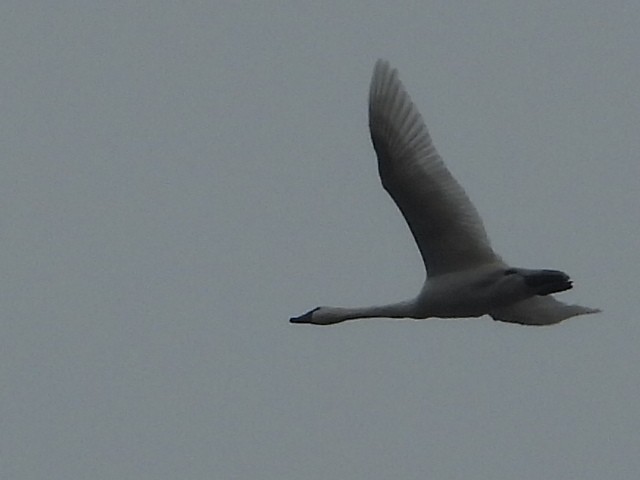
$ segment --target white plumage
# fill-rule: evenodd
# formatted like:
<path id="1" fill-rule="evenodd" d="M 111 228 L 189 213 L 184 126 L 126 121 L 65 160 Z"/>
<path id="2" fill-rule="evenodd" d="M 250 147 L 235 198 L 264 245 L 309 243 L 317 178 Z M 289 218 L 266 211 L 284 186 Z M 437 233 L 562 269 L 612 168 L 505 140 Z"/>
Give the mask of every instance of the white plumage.
<path id="1" fill-rule="evenodd" d="M 492 249 L 480 216 L 462 188 L 448 170 L 435 148 L 422 118 L 398 78 L 397 71 L 380 59 L 375 66 L 369 93 L 369 124 L 372 142 L 378 158 L 378 166 L 382 185 L 398 206 L 409 226 L 421 254 L 428 276 L 418 296 L 410 300 L 386 305 L 358 308 L 318 307 L 298 317 L 291 318 L 290 322 L 326 325 L 354 319 L 381 317 L 424 319 L 433 317 L 448 318 L 477 317 L 487 314 L 500 321 L 532 325 L 554 324 L 572 316 L 600 312 L 596 309 L 559 302 L 549 295 L 573 288 L 569 276 L 557 270 L 533 270 L 509 267 Z"/>

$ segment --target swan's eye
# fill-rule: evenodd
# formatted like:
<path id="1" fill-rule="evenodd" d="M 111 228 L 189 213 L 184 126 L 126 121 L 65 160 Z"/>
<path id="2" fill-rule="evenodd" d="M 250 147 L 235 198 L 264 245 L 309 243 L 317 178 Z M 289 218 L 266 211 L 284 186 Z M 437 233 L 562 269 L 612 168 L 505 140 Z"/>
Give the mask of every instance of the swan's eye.
<path id="1" fill-rule="evenodd" d="M 509 268 L 504 271 L 504 275 L 511 275 L 517 273 L 517 270 L 514 268 Z"/>

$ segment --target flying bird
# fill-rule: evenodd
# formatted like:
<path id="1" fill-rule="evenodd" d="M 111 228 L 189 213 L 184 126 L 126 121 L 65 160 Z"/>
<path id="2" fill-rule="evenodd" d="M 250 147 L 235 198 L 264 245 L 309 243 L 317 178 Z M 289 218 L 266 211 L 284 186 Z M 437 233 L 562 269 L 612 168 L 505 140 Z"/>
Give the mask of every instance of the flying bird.
<path id="1" fill-rule="evenodd" d="M 550 295 L 572 289 L 572 281 L 566 273 L 556 270 L 519 268 L 508 265 L 492 249 L 479 214 L 462 188 L 449 171 L 435 148 L 423 119 L 400 81 L 396 70 L 383 60 L 378 60 L 374 69 L 369 92 L 369 123 L 371 139 L 377 156 L 379 173 L 383 187 L 393 199 L 406 220 L 420 252 L 428 276 L 416 298 L 396 303 L 358 308 L 318 307 L 300 316 L 291 318 L 290 323 L 324 325 L 365 318 L 406 318 L 411 319 L 479 317 L 487 314 L 499 321 L 529 325 L 549 325 L 577 315 L 597 313 L 598 309 L 562 303 Z"/>

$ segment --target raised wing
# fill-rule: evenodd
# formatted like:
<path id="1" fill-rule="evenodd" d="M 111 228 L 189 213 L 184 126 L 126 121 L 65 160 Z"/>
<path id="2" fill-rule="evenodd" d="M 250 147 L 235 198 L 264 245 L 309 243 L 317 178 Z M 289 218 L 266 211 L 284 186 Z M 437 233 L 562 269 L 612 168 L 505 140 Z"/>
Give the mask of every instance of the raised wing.
<path id="1" fill-rule="evenodd" d="M 386 61 L 379 60 L 375 66 L 370 88 L 369 105 L 369 123 L 372 141 L 377 154 L 379 171 L 383 186 L 396 203 L 406 220 L 417 244 L 429 276 L 433 276 L 466 269 L 501 260 L 492 249 L 479 215 L 464 191 L 448 170 L 436 150 L 422 118 L 398 78 L 397 71 L 391 68 Z"/>
<path id="2" fill-rule="evenodd" d="M 586 314 L 599 313 L 601 310 L 577 305 L 569 305 L 559 301 L 550 296 L 535 296 L 507 307 L 496 309 L 490 314 L 495 320 L 526 325 L 535 325 L 539 326 L 555 324 L 574 316 Z"/>

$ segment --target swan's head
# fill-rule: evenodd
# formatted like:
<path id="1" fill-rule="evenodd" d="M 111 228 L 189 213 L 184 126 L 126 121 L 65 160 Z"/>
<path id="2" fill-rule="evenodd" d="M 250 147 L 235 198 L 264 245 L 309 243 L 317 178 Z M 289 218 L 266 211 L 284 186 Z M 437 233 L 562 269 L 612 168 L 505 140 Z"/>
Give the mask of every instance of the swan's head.
<path id="1" fill-rule="evenodd" d="M 304 324 L 327 325 L 338 323 L 347 319 L 342 309 L 327 307 L 317 307 L 300 316 L 290 318 L 290 323 Z"/>

